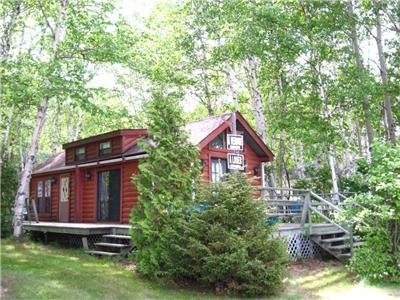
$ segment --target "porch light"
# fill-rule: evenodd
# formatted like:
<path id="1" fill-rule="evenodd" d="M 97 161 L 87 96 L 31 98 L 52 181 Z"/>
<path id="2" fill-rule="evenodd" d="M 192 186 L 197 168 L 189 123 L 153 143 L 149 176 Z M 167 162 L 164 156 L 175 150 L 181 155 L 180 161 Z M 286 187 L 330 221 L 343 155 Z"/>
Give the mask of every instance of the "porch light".
<path id="1" fill-rule="evenodd" d="M 57 181 L 55 176 L 52 176 L 50 179 L 51 184 L 55 184 L 56 182 Z"/>
<path id="2" fill-rule="evenodd" d="M 255 166 L 253 170 L 255 176 L 258 176 L 259 175 L 260 167 L 259 166 Z"/>
<path id="3" fill-rule="evenodd" d="M 92 175 L 90 171 L 86 171 L 85 174 L 85 178 L 89 180 L 91 179 Z"/>

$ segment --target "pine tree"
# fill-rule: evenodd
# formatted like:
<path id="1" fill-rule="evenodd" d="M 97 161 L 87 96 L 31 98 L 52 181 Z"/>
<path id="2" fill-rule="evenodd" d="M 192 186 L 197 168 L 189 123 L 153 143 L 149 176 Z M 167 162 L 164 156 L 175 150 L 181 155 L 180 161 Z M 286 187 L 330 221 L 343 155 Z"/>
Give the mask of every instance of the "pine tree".
<path id="1" fill-rule="evenodd" d="M 183 128 L 184 124 L 183 115 L 177 95 L 173 94 L 166 95 L 158 91 L 153 94 L 153 99 L 146 105 L 146 113 L 148 121 L 148 138 L 139 145 L 147 152 L 148 158 L 140 162 L 138 174 L 131 177 L 139 192 L 139 204 L 132 210 L 131 217 L 132 228 L 131 233 L 133 241 L 138 250 L 136 257 L 139 272 L 145 275 L 156 277 L 168 274 L 164 266 L 171 255 L 168 249 L 169 233 L 178 219 L 185 213 L 186 209 L 192 200 L 196 179 L 200 172 L 198 148 L 188 142 L 187 135 Z"/>
<path id="2" fill-rule="evenodd" d="M 244 174 L 239 172 L 228 175 L 225 181 L 205 185 L 200 187 L 190 213 L 187 218 L 179 219 L 180 223 L 175 226 L 174 235 L 171 239 L 170 246 L 175 254 L 170 263 L 170 272 L 175 279 L 188 279 L 214 287 L 217 292 L 225 291 L 249 295 L 273 294 L 281 284 L 288 259 L 284 242 L 271 236 L 275 228 L 266 222 L 266 208 L 265 203 L 254 199 L 254 188 Z"/>

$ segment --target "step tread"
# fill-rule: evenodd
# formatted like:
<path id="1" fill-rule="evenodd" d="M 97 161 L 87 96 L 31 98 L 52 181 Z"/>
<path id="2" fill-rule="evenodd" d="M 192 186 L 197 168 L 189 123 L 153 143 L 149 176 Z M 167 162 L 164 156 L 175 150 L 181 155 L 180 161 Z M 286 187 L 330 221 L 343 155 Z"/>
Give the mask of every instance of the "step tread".
<path id="1" fill-rule="evenodd" d="M 106 234 L 108 235 L 103 235 L 103 237 L 110 238 L 124 239 L 128 239 L 131 240 L 131 237 L 126 235 L 120 235 L 110 234 Z"/>
<path id="2" fill-rule="evenodd" d="M 130 245 L 124 244 L 115 243 L 101 242 L 96 242 L 98 243 L 94 243 L 94 245 L 99 246 L 113 247 L 120 248 L 125 248 L 130 247 Z"/>
<path id="3" fill-rule="evenodd" d="M 336 242 L 341 241 L 349 240 L 351 238 L 348 235 L 341 237 L 330 238 L 324 239 L 319 240 L 324 243 Z"/>
<path id="4" fill-rule="evenodd" d="M 89 250 L 91 251 L 86 251 L 86 253 L 91 254 L 99 255 L 110 256 L 117 256 L 121 255 L 120 253 L 110 252 L 94 250 Z"/>
<path id="5" fill-rule="evenodd" d="M 350 248 L 350 244 L 347 243 L 342 245 L 329 246 L 328 248 L 334 250 L 339 250 L 343 249 Z M 361 246 L 364 243 L 362 242 L 354 242 L 353 245 L 353 247 Z"/>
<path id="6" fill-rule="evenodd" d="M 344 253 L 342 254 L 338 254 L 338 257 L 341 258 L 351 258 L 352 254 L 350 253 Z"/>

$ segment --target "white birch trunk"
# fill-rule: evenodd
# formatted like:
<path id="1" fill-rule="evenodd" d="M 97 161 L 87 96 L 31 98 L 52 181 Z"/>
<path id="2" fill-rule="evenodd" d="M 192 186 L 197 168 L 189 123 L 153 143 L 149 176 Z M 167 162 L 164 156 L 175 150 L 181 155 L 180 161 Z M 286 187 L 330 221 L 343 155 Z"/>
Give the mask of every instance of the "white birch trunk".
<path id="1" fill-rule="evenodd" d="M 36 122 L 31 141 L 26 162 L 22 170 L 14 207 L 14 216 L 13 220 L 14 230 L 14 236 L 18 237 L 22 234 L 23 211 L 24 206 L 30 181 L 39 141 L 42 129 L 44 125 L 49 101 L 49 97 L 45 95 L 38 108 Z M 61 41 L 65 33 L 65 22 L 68 4 L 68 0 L 61 0 L 59 14 L 57 22 L 52 47 L 52 61 L 55 61 L 58 48 Z"/>
<path id="2" fill-rule="evenodd" d="M 0 152 L 0 170 L 2 169 L 3 163 L 5 159 L 6 155 L 6 151 L 8 147 L 9 143 L 10 134 L 13 121 L 15 104 L 13 103 L 9 111 L 8 118 L 8 120 L 6 128 L 2 142 Z"/>
<path id="3" fill-rule="evenodd" d="M 299 147 L 299 169 L 300 179 L 304 179 L 305 177 L 305 170 L 304 155 L 304 151 L 302 142 L 300 140 Z"/>
<path id="4" fill-rule="evenodd" d="M 334 148 L 332 144 L 328 143 L 327 147 L 328 151 L 328 162 L 330 169 L 331 173 L 332 187 L 333 198 L 337 203 L 339 200 L 339 196 L 338 179 L 336 171 L 335 159 L 334 154 Z M 315 70 L 317 73 L 318 78 L 319 82 L 320 94 L 324 104 L 324 109 L 323 113 L 326 120 L 329 120 L 330 118 L 328 107 L 328 98 L 324 87 L 324 83 L 321 74 L 320 70 Z"/>
<path id="5" fill-rule="evenodd" d="M 263 105 L 261 93 L 258 84 L 257 79 L 257 75 L 258 67 L 259 63 L 255 57 L 252 56 L 247 59 L 247 73 L 249 77 L 251 89 L 251 94 L 252 108 L 256 123 L 256 131 L 260 136 L 265 143 L 266 140 L 266 123 L 265 121 Z"/>
<path id="6" fill-rule="evenodd" d="M 23 211 L 25 200 L 27 197 L 27 192 L 29 185 L 34 162 L 37 150 L 41 132 L 45 121 L 46 113 L 48 106 L 48 97 L 45 97 L 40 105 L 39 105 L 37 113 L 37 117 L 31 143 L 28 154 L 28 157 L 21 174 L 19 187 L 18 188 L 14 209 L 14 218 L 13 222 L 14 226 L 14 236 L 18 237 L 22 234 Z"/>
<path id="7" fill-rule="evenodd" d="M 77 125 L 75 130 L 74 139 L 74 140 L 78 140 L 80 137 L 80 136 L 82 129 L 83 113 L 84 112 L 80 111 L 78 113 L 78 120 Z"/>
<path id="8" fill-rule="evenodd" d="M 368 142 L 368 150 L 371 151 L 371 147 L 373 142 L 374 135 L 373 130 L 371 123 L 370 115 L 369 102 L 368 97 L 363 88 L 365 86 L 365 82 L 364 78 L 365 74 L 365 69 L 362 61 L 362 57 L 360 51 L 357 30 L 356 26 L 356 22 L 352 21 L 351 38 L 352 46 L 355 56 L 356 61 L 356 65 L 360 74 L 360 82 L 362 90 L 362 99 L 363 97 L 362 106 L 365 126 L 367 134 Z M 354 14 L 352 0 L 350 0 L 347 4 L 349 17 L 352 19 L 354 18 Z"/>
<path id="9" fill-rule="evenodd" d="M 332 187 L 333 201 L 334 199 L 337 204 L 339 200 L 339 194 L 338 179 L 336 171 L 335 161 L 334 154 L 334 150 L 332 145 L 328 145 L 328 161 L 331 173 L 332 183 Z"/>
<path id="10" fill-rule="evenodd" d="M 387 86 L 389 82 L 387 72 L 386 60 L 383 49 L 382 32 L 382 27 L 380 14 L 380 10 L 379 6 L 382 4 L 375 0 L 374 1 L 374 5 L 376 9 L 376 32 L 377 34 L 375 39 L 377 44 L 378 53 L 380 68 L 381 79 L 383 87 L 384 105 L 384 112 L 386 128 L 387 134 L 390 141 L 394 143 L 396 142 L 395 129 L 393 119 L 391 99 L 387 89 Z"/>

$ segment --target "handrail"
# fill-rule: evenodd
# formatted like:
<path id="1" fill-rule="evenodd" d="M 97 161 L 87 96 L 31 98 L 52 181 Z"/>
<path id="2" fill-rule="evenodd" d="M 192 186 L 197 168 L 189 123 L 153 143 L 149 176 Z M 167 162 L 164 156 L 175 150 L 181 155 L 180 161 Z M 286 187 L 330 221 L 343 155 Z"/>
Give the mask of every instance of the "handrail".
<path id="1" fill-rule="evenodd" d="M 340 225 L 333 221 L 332 220 L 321 213 L 316 209 L 310 206 L 309 209 L 316 213 L 324 219 L 330 223 L 334 225 L 340 229 L 344 231 L 348 234 L 350 234 L 350 231 L 347 229 L 346 229 Z"/>
<path id="2" fill-rule="evenodd" d="M 276 190 L 287 191 L 294 191 L 305 192 L 309 192 L 309 190 L 305 189 L 299 189 L 285 188 L 281 188 L 265 187 L 261 187 L 260 190 L 271 190 L 278 191 Z"/>
<path id="3" fill-rule="evenodd" d="M 328 201 L 318 195 L 312 191 L 309 191 L 312 196 L 317 199 L 334 208 L 335 210 L 339 211 L 343 211 L 342 209 Z"/>

